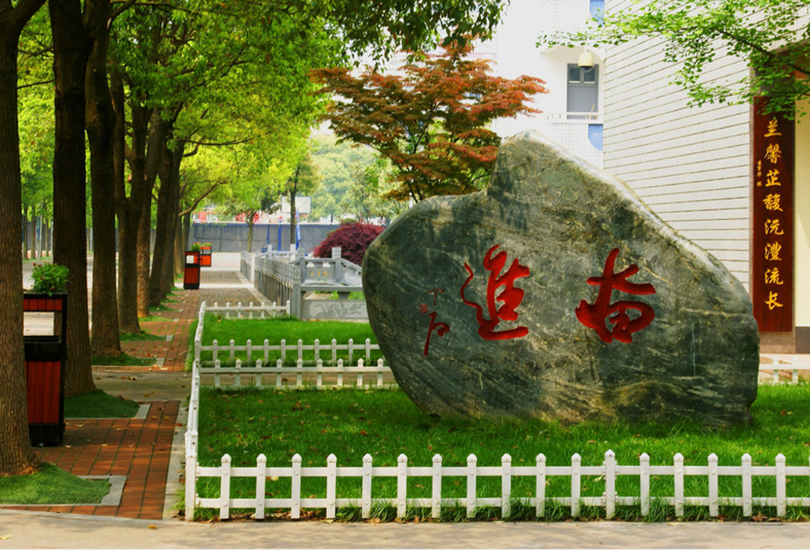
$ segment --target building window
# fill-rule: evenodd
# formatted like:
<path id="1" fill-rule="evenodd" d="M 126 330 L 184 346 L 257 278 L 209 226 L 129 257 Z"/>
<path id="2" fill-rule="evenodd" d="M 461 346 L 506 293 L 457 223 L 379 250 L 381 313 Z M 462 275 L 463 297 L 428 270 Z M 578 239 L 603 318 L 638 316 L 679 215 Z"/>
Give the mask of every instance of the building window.
<path id="1" fill-rule="evenodd" d="M 568 73 L 567 96 L 567 110 L 569 119 L 580 119 L 597 118 L 599 109 L 598 100 L 598 80 L 599 66 L 587 67 L 580 67 L 576 64 L 568 64 L 567 69 Z"/>
<path id="2" fill-rule="evenodd" d="M 592 18 L 598 21 L 600 25 L 604 22 L 604 18 L 605 0 L 590 0 L 590 13 Z"/>

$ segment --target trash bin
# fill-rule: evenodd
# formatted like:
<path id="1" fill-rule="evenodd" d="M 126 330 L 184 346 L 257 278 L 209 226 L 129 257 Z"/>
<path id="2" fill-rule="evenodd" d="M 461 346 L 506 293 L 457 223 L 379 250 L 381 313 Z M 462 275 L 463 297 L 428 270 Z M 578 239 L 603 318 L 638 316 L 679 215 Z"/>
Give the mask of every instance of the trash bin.
<path id="1" fill-rule="evenodd" d="M 53 313 L 53 320 L 48 319 L 47 323 L 53 334 L 24 335 L 24 345 L 27 391 L 29 434 L 33 446 L 54 446 L 62 444 L 65 429 L 64 412 L 65 361 L 67 349 L 65 337 L 67 296 L 63 294 L 46 295 L 25 293 L 24 298 L 24 313 Z"/>
<path id="2" fill-rule="evenodd" d="M 204 245 L 200 249 L 200 267 L 212 267 L 212 247 Z"/>
<path id="3" fill-rule="evenodd" d="M 187 290 L 194 290 L 199 289 L 200 277 L 200 253 L 196 251 L 189 251 L 185 254 L 184 277 L 183 287 Z"/>

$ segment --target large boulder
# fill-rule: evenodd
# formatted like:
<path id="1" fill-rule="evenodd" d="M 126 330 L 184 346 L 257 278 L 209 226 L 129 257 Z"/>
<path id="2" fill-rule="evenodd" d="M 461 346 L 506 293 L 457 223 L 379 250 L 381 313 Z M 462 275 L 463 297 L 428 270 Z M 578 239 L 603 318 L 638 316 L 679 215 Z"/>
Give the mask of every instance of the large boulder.
<path id="1" fill-rule="evenodd" d="M 719 261 L 663 223 L 624 183 L 586 164 L 533 131 L 503 142 L 489 189 L 467 196 L 431 198 L 416 205 L 389 227 L 368 249 L 363 266 L 363 284 L 372 328 L 400 386 L 421 409 L 431 415 L 522 416 L 565 420 L 696 417 L 713 426 L 750 421 L 749 407 L 756 397 L 760 340 L 750 298 L 740 283 Z"/>

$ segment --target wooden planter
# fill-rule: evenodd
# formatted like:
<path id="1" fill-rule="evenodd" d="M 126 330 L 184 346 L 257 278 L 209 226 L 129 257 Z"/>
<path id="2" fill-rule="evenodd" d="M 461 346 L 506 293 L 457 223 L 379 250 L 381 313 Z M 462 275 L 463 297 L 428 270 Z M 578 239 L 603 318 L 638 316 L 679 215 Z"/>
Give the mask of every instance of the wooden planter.
<path id="1" fill-rule="evenodd" d="M 46 295 L 25 293 L 23 297 L 24 312 L 53 312 L 56 317 L 53 335 L 24 336 L 24 342 L 29 430 L 32 446 L 52 446 L 61 445 L 65 428 L 64 415 L 64 392 L 65 362 L 67 349 L 65 337 L 66 327 L 67 294 Z"/>
<path id="2" fill-rule="evenodd" d="M 185 253 L 184 276 L 183 287 L 187 290 L 194 290 L 199 289 L 200 279 L 200 253 L 196 251 L 188 251 Z"/>

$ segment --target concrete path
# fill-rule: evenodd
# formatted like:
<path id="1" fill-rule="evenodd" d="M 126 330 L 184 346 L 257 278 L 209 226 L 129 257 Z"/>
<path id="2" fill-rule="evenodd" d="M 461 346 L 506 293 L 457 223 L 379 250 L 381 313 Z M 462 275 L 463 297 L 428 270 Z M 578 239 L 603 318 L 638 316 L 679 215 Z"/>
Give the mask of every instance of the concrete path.
<path id="1" fill-rule="evenodd" d="M 174 521 L 156 522 L 72 515 L 37 514 L 0 511 L 0 549 L 11 548 L 808 548 L 810 544 L 810 523 L 689 523 L 655 524 L 609 522 L 527 523 L 384 524 L 301 522 L 265 522 L 185 523 Z"/>

